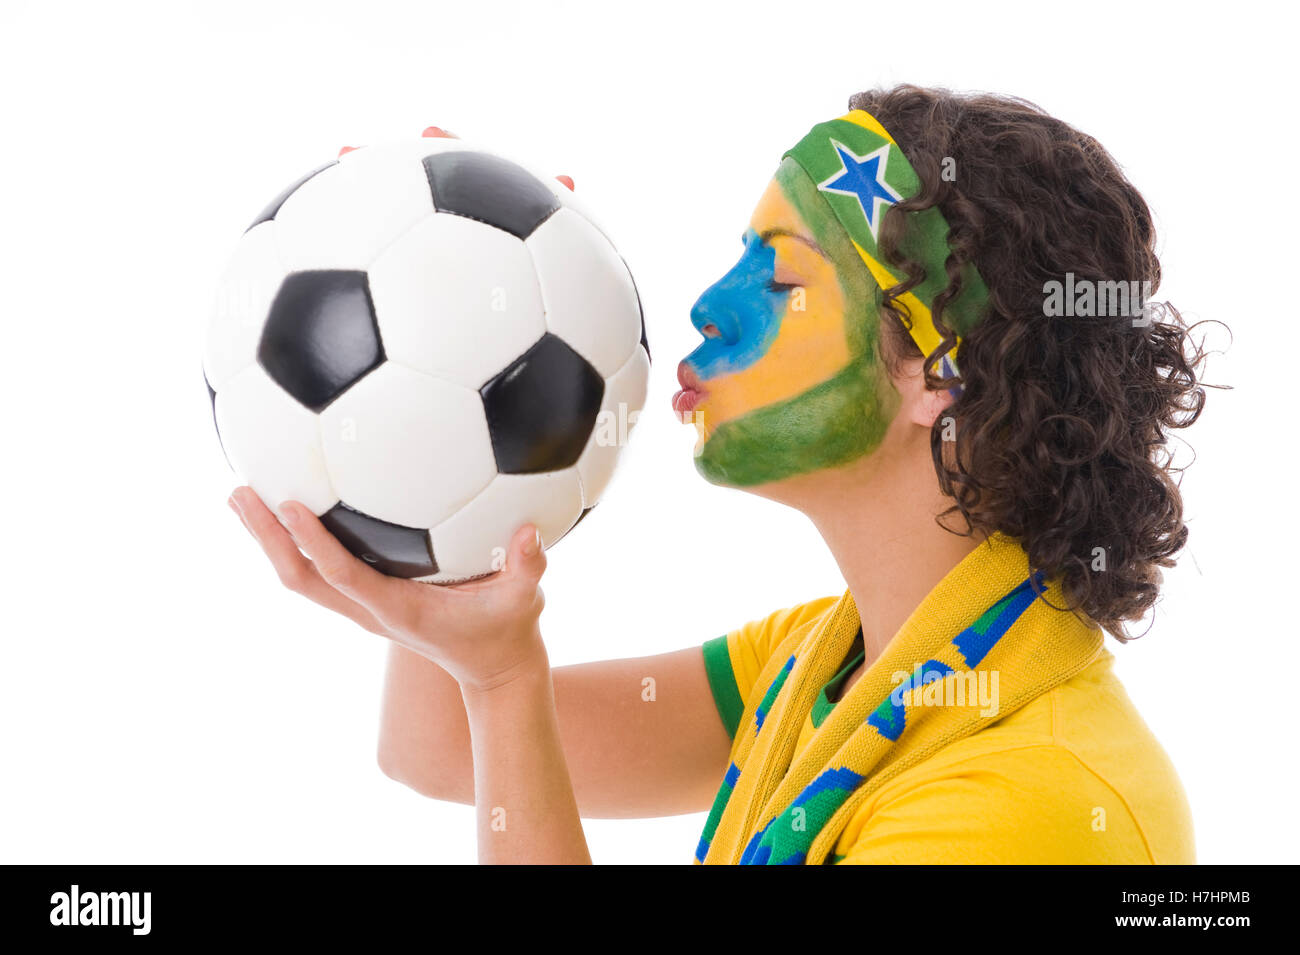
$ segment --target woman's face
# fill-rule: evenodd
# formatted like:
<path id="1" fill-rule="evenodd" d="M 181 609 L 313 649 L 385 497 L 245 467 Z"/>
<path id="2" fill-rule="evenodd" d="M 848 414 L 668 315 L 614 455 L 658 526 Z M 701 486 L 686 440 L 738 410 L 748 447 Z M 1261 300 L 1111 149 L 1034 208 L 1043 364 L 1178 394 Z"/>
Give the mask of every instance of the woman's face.
<path id="1" fill-rule="evenodd" d="M 679 366 L 680 391 L 674 397 L 674 410 L 697 427 L 696 464 L 701 474 L 714 483 L 745 488 L 846 463 L 875 449 L 900 400 L 880 359 L 877 288 L 845 233 L 799 165 L 786 159 L 763 194 L 742 237 L 743 251 L 738 263 L 700 296 L 692 310 L 692 322 L 705 339 Z"/>

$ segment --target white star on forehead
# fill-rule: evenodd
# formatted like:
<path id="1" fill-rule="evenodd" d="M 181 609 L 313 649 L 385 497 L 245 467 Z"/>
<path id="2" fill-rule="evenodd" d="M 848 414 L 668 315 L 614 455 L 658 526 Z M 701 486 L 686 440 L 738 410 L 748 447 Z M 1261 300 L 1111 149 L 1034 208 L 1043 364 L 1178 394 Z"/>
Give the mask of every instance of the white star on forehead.
<path id="1" fill-rule="evenodd" d="M 890 205 L 902 200 L 902 195 L 885 181 L 884 177 L 888 161 L 891 144 L 887 143 L 863 156 L 858 155 L 838 141 L 831 138 L 830 142 L 840 159 L 841 169 L 819 184 L 819 190 L 853 197 L 857 200 L 874 240 L 878 237 L 879 226 L 883 212 L 882 206 Z"/>

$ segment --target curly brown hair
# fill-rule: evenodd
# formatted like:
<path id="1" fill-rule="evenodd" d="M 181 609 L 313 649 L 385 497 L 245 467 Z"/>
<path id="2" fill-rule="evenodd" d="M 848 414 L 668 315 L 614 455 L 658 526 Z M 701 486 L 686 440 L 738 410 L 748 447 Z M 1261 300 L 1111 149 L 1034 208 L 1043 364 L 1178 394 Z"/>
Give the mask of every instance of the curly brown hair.
<path id="1" fill-rule="evenodd" d="M 947 286 L 934 302 L 933 318 L 945 341 L 929 358 L 950 351 L 956 339 L 942 324 L 944 306 L 959 292 L 962 264 L 972 260 L 989 289 L 989 313 L 962 341 L 958 358 L 962 392 L 932 428 L 931 447 L 940 488 L 955 504 L 939 516 L 940 524 L 960 513 L 966 534 L 1000 531 L 1021 541 L 1033 566 L 1061 579 L 1071 607 L 1124 641 L 1131 638 L 1125 623 L 1143 618 L 1157 600 L 1162 567 L 1170 567 L 1188 537 L 1176 475 L 1166 444 L 1170 430 L 1190 426 L 1204 409 L 1205 391 L 1197 376 L 1206 355 L 1177 311 L 1167 303 L 1152 306 L 1140 323 L 1128 314 L 1105 317 L 1047 317 L 1044 284 L 1065 281 L 1066 273 L 1091 282 L 1147 281 L 1153 291 L 1161 281 L 1151 210 L 1099 142 L 1022 99 L 905 86 L 854 94 L 848 107 L 867 110 L 893 135 L 922 182 L 919 194 L 891 207 L 881 226 L 880 251 L 906 280 L 881 296 L 888 342 L 894 357 L 922 357 L 905 329 L 911 318 L 899 297 L 925 279 L 921 265 L 899 254 L 909 213 L 937 205 L 950 226 Z M 926 370 L 930 388 L 952 386 Z"/>

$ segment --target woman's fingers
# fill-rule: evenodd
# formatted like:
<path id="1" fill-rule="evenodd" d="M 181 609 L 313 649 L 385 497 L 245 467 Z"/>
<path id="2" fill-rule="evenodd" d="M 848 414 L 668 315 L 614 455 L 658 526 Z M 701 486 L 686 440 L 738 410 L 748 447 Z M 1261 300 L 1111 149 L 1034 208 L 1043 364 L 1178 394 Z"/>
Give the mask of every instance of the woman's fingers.
<path id="1" fill-rule="evenodd" d="M 316 576 L 311 564 L 300 552 L 290 536 L 251 489 L 240 487 L 232 494 L 231 499 L 246 527 L 262 547 L 277 573 L 281 582 L 287 589 L 304 594 L 310 587 L 311 579 Z"/>
<path id="2" fill-rule="evenodd" d="M 393 579 L 381 574 L 351 554 L 324 526 L 314 514 L 297 502 L 289 501 L 280 506 L 279 513 L 297 545 L 302 549 L 324 581 L 339 592 L 364 606 L 383 622 L 385 609 L 394 597 Z"/>
<path id="3" fill-rule="evenodd" d="M 426 138 L 460 138 L 455 134 L 435 126 L 429 126 L 422 132 L 422 136 Z M 340 159 L 343 155 L 362 147 L 347 146 L 342 146 L 337 154 Z M 569 188 L 573 188 L 570 181 Z"/>
<path id="4" fill-rule="evenodd" d="M 286 588 L 347 617 L 366 629 L 379 634 L 385 633 L 372 613 L 331 586 L 324 580 L 310 561 L 302 555 L 292 537 L 251 489 L 238 487 L 230 499 L 230 504 L 246 528 L 263 549 L 282 583 Z"/>

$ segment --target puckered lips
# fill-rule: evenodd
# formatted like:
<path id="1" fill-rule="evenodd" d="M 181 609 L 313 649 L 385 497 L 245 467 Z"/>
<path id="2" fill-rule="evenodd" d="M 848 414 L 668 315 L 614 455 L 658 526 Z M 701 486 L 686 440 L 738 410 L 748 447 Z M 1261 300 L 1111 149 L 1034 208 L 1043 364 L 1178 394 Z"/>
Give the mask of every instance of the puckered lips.
<path id="1" fill-rule="evenodd" d="M 677 367 L 677 376 L 681 389 L 674 394 L 672 400 L 673 409 L 681 422 L 689 422 L 689 415 L 706 393 L 702 383 L 696 372 L 683 360 Z"/>

